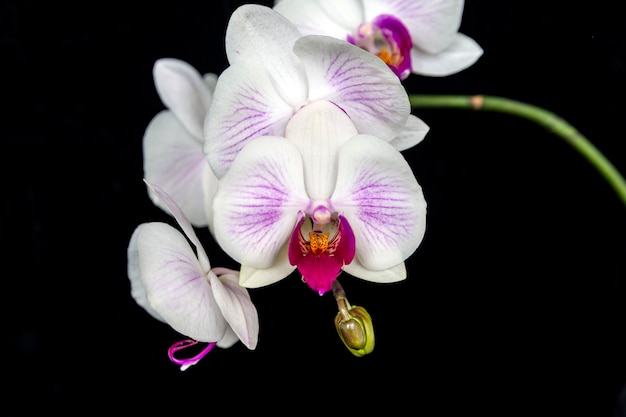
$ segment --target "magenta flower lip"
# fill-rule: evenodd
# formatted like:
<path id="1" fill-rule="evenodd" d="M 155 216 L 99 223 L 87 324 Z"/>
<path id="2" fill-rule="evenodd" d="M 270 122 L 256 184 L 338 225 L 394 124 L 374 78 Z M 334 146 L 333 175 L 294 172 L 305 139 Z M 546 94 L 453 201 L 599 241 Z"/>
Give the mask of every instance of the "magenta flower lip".
<path id="1" fill-rule="evenodd" d="M 372 22 L 362 23 L 357 30 L 356 35 L 347 35 L 347 41 L 366 50 L 382 59 L 398 77 L 402 80 L 406 79 L 411 73 L 411 50 L 413 46 L 409 31 L 401 21 L 392 15 L 383 14 L 376 17 Z"/>
<path id="2" fill-rule="evenodd" d="M 308 241 L 302 233 L 302 224 L 311 218 L 302 216 L 294 229 L 289 245 L 289 260 L 291 264 L 296 266 L 301 274 L 304 282 L 313 290 L 322 295 L 332 289 L 333 282 L 341 272 L 344 266 L 351 263 L 356 253 L 355 236 L 348 222 L 343 216 L 339 215 L 333 222 L 337 226 L 334 236 L 330 237 L 330 232 L 323 233 L 310 230 Z"/>

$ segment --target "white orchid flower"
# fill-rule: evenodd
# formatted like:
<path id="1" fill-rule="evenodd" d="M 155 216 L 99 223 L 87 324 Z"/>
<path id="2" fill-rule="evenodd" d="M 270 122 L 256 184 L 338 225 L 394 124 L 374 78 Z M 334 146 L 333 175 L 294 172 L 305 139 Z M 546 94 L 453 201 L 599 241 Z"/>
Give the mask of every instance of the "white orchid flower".
<path id="1" fill-rule="evenodd" d="M 178 203 L 185 215 L 193 225 L 199 227 L 210 226 L 212 218 L 211 200 L 217 186 L 217 180 L 206 160 L 203 150 L 203 129 L 204 119 L 211 103 L 213 90 L 218 76 L 210 73 L 202 76 L 189 64 L 180 60 L 169 58 L 156 60 L 152 69 L 157 92 L 167 109 L 160 112 L 153 118 L 146 129 L 143 139 L 143 151 L 144 177 L 151 183 L 158 185 Z M 154 192 L 148 187 L 148 193 L 154 204 L 167 212 L 168 209 Z"/>
<path id="2" fill-rule="evenodd" d="M 259 328 L 257 311 L 246 289 L 238 285 L 239 273 L 225 268 L 211 268 L 209 259 L 194 231 L 193 227 L 177 204 L 162 189 L 145 181 L 148 186 L 175 219 L 185 234 L 165 223 L 153 222 L 139 225 L 132 234 L 128 248 L 128 275 L 131 285 L 131 293 L 136 302 L 155 318 L 170 325 L 173 329 L 189 338 L 173 345 L 169 350 L 170 359 L 181 365 L 181 371 L 196 363 L 214 347 L 228 348 L 239 340 L 251 350 L 256 348 Z M 179 359 L 174 356 L 175 351 L 202 341 L 209 344 L 200 354 L 188 359 Z M 190 246 L 190 241 L 196 249 Z"/>
<path id="3" fill-rule="evenodd" d="M 205 154 L 218 179 L 224 175 L 240 150 L 253 139 L 262 136 L 285 136 L 285 128 L 292 117 L 312 102 L 323 99 L 333 103 L 347 114 L 359 133 L 373 135 L 393 144 L 397 150 L 404 150 L 420 142 L 429 130 L 428 126 L 411 113 L 407 92 L 396 75 L 377 57 L 347 42 L 325 36 L 303 36 L 294 25 L 283 16 L 266 6 L 247 4 L 236 9 L 231 16 L 226 32 L 225 46 L 230 66 L 219 76 L 213 97 L 213 102 L 205 122 Z"/>
<path id="4" fill-rule="evenodd" d="M 406 278 L 404 262 L 418 247 L 425 233 L 426 204 L 421 189 L 407 161 L 391 144 L 372 135 L 360 134 L 349 116 L 341 109 L 327 100 L 319 100 L 304 107 L 293 116 L 287 125 L 285 137 L 269 136 L 257 138 L 242 149 L 220 182 L 214 199 L 215 237 L 226 253 L 242 264 L 239 284 L 252 288 L 268 285 L 286 277 L 297 267 L 304 281 L 314 290 L 322 294 L 330 290 L 333 282 L 341 271 L 372 282 L 393 282 Z"/>
<path id="5" fill-rule="evenodd" d="M 459 32 L 464 6 L 464 0 L 337 0 L 333 1 L 317 0 L 281 0 L 275 2 L 274 9 L 292 21 L 305 36 L 315 34 L 329 36 L 347 41 L 364 49 L 379 57 L 403 80 L 413 73 L 428 76 L 447 76 L 465 69 L 474 64 L 483 53 L 482 48 L 471 38 Z"/>

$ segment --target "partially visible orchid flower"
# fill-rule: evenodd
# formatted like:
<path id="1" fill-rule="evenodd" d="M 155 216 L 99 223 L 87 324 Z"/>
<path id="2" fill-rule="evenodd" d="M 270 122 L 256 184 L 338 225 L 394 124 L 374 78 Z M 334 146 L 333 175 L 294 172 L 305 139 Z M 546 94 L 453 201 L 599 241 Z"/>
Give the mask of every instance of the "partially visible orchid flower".
<path id="1" fill-rule="evenodd" d="M 304 35 L 316 34 L 329 36 L 347 41 L 364 49 L 379 57 L 403 80 L 413 73 L 428 76 L 447 76 L 465 69 L 474 64 L 482 56 L 483 50 L 474 40 L 459 32 L 464 5 L 464 0 L 337 0 L 333 1 L 317 0 L 281 0 L 275 2 L 274 9 L 292 21 Z"/>
<path id="2" fill-rule="evenodd" d="M 414 252 L 422 241 L 425 231 L 426 204 L 421 189 L 407 161 L 391 144 L 375 136 L 360 134 L 349 116 L 333 103 L 320 99 L 302 108 L 290 120 L 284 137 L 268 136 L 257 138 L 242 149 L 220 182 L 214 200 L 215 236 L 222 249 L 241 264 L 240 284 L 250 288 L 268 285 L 286 277 L 297 267 L 304 281 L 314 290 L 322 294 L 330 290 L 334 281 L 342 271 L 371 282 L 391 282 L 405 279 L 404 260 Z"/>
<path id="3" fill-rule="evenodd" d="M 291 118 L 311 103 L 323 99 L 331 102 L 347 114 L 359 133 L 373 135 L 393 144 L 397 150 L 404 150 L 420 142 L 429 130 L 428 126 L 411 113 L 407 92 L 396 75 L 379 59 L 360 48 L 343 41 L 325 36 L 303 36 L 293 24 L 283 16 L 266 6 L 246 4 L 233 11 L 227 28 L 225 43 L 229 66 L 218 78 L 211 108 L 205 122 L 205 153 L 217 177 L 221 178 L 242 148 L 253 139 L 262 136 L 285 136 L 285 129 Z"/>
<path id="4" fill-rule="evenodd" d="M 217 180 L 206 160 L 203 150 L 203 129 L 204 119 L 210 105 L 217 78 L 217 74 L 207 74 L 203 77 L 188 63 L 177 59 L 165 58 L 156 61 L 153 68 L 153 75 L 157 91 L 167 109 L 160 112 L 153 118 L 146 129 L 143 139 L 144 177 L 151 183 L 158 185 L 176 201 L 191 223 L 198 227 L 210 226 L 212 217 L 211 200 L 217 185 Z M 168 209 L 150 187 L 147 192 L 154 204 L 167 212 Z"/>
<path id="5" fill-rule="evenodd" d="M 259 328 L 257 311 L 251 300 L 247 290 L 238 284 L 239 272 L 223 268 L 211 268 L 208 257 L 194 231 L 193 227 L 176 203 L 161 188 L 146 181 L 147 185 L 177 221 L 185 235 L 166 223 L 155 222 L 140 224 L 132 234 L 128 248 L 128 275 L 131 285 L 131 293 L 136 302 L 155 318 L 170 325 L 173 329 L 189 338 L 174 344 L 168 352 L 171 360 L 180 365 L 182 371 L 197 363 L 214 346 L 229 348 L 240 339 L 251 351 L 256 348 Z M 176 358 L 175 353 L 180 349 L 194 345 L 200 342 L 209 344 L 199 355 L 185 359 Z M 189 241 L 194 245 L 195 249 L 190 246 Z"/>

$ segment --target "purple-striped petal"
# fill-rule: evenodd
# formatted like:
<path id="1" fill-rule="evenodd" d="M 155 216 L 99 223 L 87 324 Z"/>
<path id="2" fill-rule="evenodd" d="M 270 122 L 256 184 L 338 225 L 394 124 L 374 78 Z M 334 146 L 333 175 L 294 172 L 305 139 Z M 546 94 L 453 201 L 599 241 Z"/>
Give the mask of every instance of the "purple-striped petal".
<path id="1" fill-rule="evenodd" d="M 276 85 L 262 65 L 252 62 L 241 62 L 226 69 L 220 76 L 214 92 L 214 104 L 206 119 L 205 126 L 205 138 L 204 151 L 215 174 L 219 179 L 224 175 L 241 149 L 251 140 L 261 136 L 284 136 L 285 127 L 294 110 L 292 106 L 286 102 L 276 89 Z M 306 93 L 303 89 L 301 95 L 302 101 L 306 97 Z"/>
<path id="2" fill-rule="evenodd" d="M 308 201 L 304 186 L 302 158 L 296 146 L 283 137 L 262 137 L 250 142 L 239 154 L 224 177 L 220 181 L 214 200 L 214 219 L 215 237 L 224 251 L 241 264 L 261 269 L 270 267 L 278 253 L 288 239 L 297 219 L 298 211 L 306 208 Z"/>
<path id="3" fill-rule="evenodd" d="M 305 67 L 310 86 L 309 97 L 311 101 L 322 98 L 334 103 L 347 113 L 359 132 L 374 135 L 390 141 L 405 124 L 410 113 L 410 105 L 406 91 L 398 78 L 381 59 L 364 50 L 345 41 L 323 36 L 310 35 L 298 39 L 294 46 L 294 51 L 301 59 Z"/>
<path id="4" fill-rule="evenodd" d="M 210 167 L 203 152 L 202 144 L 187 131 L 171 111 L 164 110 L 155 116 L 146 129 L 143 139 L 143 158 L 144 176 L 149 183 L 157 184 L 177 202 L 191 223 L 198 227 L 204 227 L 208 225 L 207 213 L 205 209 L 205 197 L 213 198 L 203 194 L 203 190 L 209 191 L 214 188 L 217 180 Z M 149 189 L 149 195 L 154 204 L 162 209 L 167 210 L 158 197 Z"/>
<path id="5" fill-rule="evenodd" d="M 344 215 L 352 226 L 356 239 L 357 256 L 362 265 L 368 269 L 379 270 L 387 269 L 402 262 L 416 250 L 423 238 L 425 231 L 426 203 L 420 187 L 410 167 L 402 155 L 390 144 L 370 135 L 358 135 L 347 142 L 340 150 L 338 166 L 337 185 L 330 201 L 336 211 Z"/>
<path id="6" fill-rule="evenodd" d="M 135 230 L 129 246 L 129 258 L 137 261 L 130 262 L 129 277 L 131 281 L 131 293 L 141 306 L 144 302 L 175 330 L 197 341 L 212 342 L 220 340 L 224 335 L 228 325 L 215 300 L 206 275 L 195 254 L 184 235 L 166 223 L 149 223 L 141 225 Z M 137 296 L 137 291 L 144 291 L 143 295 Z M 134 286 L 139 282 L 141 286 Z"/>

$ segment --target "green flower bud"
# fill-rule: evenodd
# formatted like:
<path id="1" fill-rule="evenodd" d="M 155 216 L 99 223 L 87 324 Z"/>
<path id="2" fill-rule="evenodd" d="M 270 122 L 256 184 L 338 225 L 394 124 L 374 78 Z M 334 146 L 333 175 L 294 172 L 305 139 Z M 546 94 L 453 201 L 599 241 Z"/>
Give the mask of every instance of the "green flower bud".
<path id="1" fill-rule="evenodd" d="M 372 321 L 370 315 L 364 308 L 357 306 L 352 306 L 347 309 L 340 309 L 334 320 L 340 338 L 344 344 L 353 355 L 360 357 L 372 352 L 374 348 L 374 341 L 375 341 Z"/>

